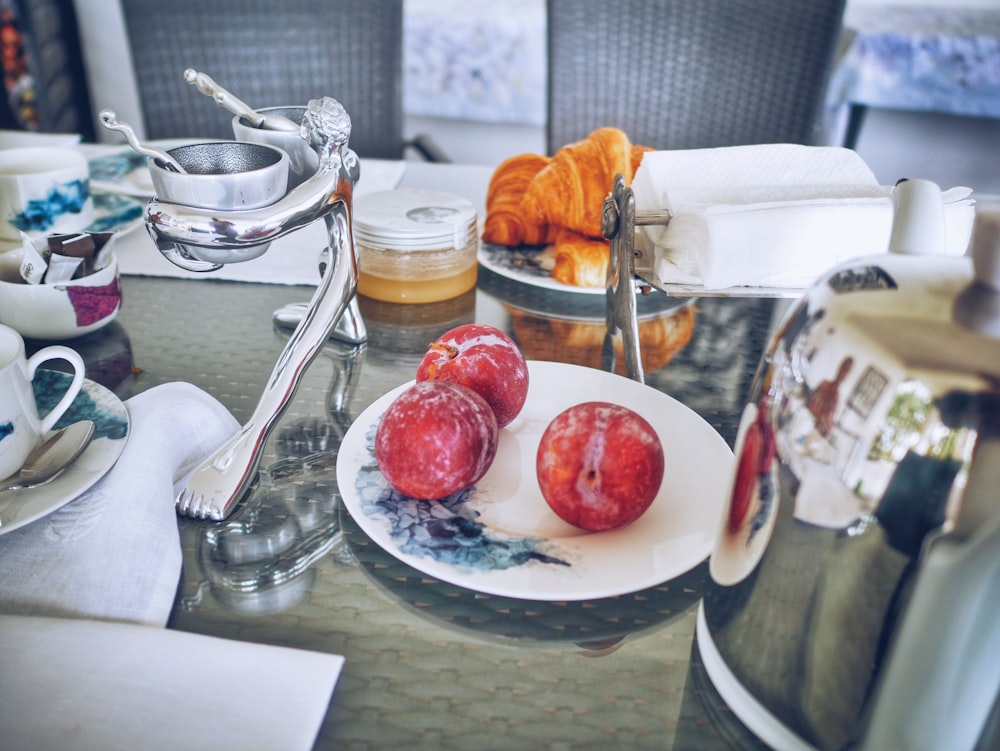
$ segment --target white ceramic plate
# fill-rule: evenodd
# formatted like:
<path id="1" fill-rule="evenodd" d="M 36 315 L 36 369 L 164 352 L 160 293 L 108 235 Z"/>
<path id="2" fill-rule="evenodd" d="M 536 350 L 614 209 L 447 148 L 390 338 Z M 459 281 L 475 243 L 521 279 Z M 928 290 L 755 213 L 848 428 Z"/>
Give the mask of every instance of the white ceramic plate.
<path id="1" fill-rule="evenodd" d="M 130 422 L 126 407 L 110 390 L 86 378 L 80 393 L 55 427 L 59 428 L 82 419 L 92 419 L 97 425 L 96 436 L 78 460 L 61 475 L 50 482 L 39 487 L 0 492 L 0 536 L 47 516 L 81 495 L 105 475 L 115 463 L 123 450 L 130 431 Z M 64 391 L 68 375 L 55 371 L 39 370 L 33 383 L 40 412 L 46 413 Z"/>
<path id="2" fill-rule="evenodd" d="M 564 284 L 552 279 L 550 269 L 553 262 L 551 247 L 525 247 L 511 248 L 504 246 L 480 243 L 478 258 L 479 264 L 490 271 L 514 281 L 541 288 L 585 295 L 605 295 L 605 288 L 583 287 Z M 706 297 L 775 297 L 780 298 L 797 296 L 802 293 L 803 287 L 739 286 L 717 289 L 708 289 L 701 283 L 655 283 L 657 288 L 675 298 Z M 637 299 L 641 299 L 643 295 L 637 295 Z"/>
<path id="3" fill-rule="evenodd" d="M 502 304 L 526 313 L 567 321 L 604 323 L 607 315 L 607 302 L 604 295 L 582 294 L 566 291 L 566 285 L 561 285 L 559 290 L 552 289 L 541 292 L 538 286 L 522 284 L 505 277 L 489 273 L 480 273 L 478 288 L 497 298 Z M 637 321 L 642 321 L 661 317 L 692 303 L 690 298 L 680 299 L 664 294 L 639 295 L 635 296 Z"/>
<path id="4" fill-rule="evenodd" d="M 125 148 L 120 151 L 89 158 L 91 190 L 95 192 L 99 191 L 129 195 L 141 198 L 152 198 L 155 194 L 147 163 L 147 157 L 129 148 Z M 165 150 L 186 144 L 199 142 L 206 139 L 173 139 L 152 141 L 151 144 Z"/>
<path id="5" fill-rule="evenodd" d="M 411 384 L 404 384 L 376 400 L 353 422 L 340 448 L 337 466 L 338 485 L 346 508 L 371 539 L 395 557 L 432 577 L 479 592 L 533 600 L 568 601 L 615 596 L 655 586 L 688 571 L 707 557 L 713 546 L 726 499 L 733 456 L 725 441 L 707 422 L 678 401 L 638 382 L 583 366 L 531 361 L 528 400 L 519 418 L 501 431 L 498 453 L 490 470 L 474 488 L 439 502 L 414 501 L 391 490 L 376 465 L 373 452 L 374 433 L 381 416 L 396 397 Z M 535 474 L 535 455 L 542 432 L 557 414 L 576 403 L 596 400 L 618 403 L 639 412 L 657 430 L 666 458 L 665 480 L 653 504 L 641 518 L 625 528 L 590 534 L 562 522 L 548 507 L 540 493 Z"/>
<path id="6" fill-rule="evenodd" d="M 132 150 L 126 150 L 89 159 L 90 173 L 91 190 L 128 195 L 144 198 L 152 197 L 154 192 L 147 165 L 147 158 Z"/>
<path id="7" fill-rule="evenodd" d="M 514 248 L 484 243 L 479 243 L 478 260 L 481 265 L 497 274 L 522 283 L 553 290 L 592 295 L 606 295 L 605 287 L 582 287 L 574 285 L 568 285 L 553 279 L 551 275 L 551 264 L 555 261 L 551 257 L 551 250 L 543 247 L 522 247 Z"/>
<path id="8" fill-rule="evenodd" d="M 131 231 L 143 223 L 145 203 L 126 195 L 112 193 L 94 192 L 93 196 L 95 213 L 93 222 L 87 227 L 87 232 L 113 232 L 121 234 Z"/>

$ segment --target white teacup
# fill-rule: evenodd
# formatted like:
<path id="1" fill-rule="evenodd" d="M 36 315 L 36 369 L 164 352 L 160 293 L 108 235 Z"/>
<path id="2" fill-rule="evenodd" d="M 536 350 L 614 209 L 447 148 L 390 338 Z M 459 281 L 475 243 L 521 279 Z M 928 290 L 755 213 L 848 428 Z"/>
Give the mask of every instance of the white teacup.
<path id="1" fill-rule="evenodd" d="M 80 232 L 90 225 L 94 217 L 94 209 L 90 191 L 88 162 L 82 153 L 74 149 L 53 147 L 27 147 L 0 150 L 0 240 L 19 240 L 21 231 L 31 236 Z"/>
<path id="2" fill-rule="evenodd" d="M 85 374 L 85 365 L 81 356 L 74 350 L 65 346 L 55 345 L 41 349 L 29 358 L 26 357 L 23 339 L 14 329 L 0 324 L 0 478 L 8 477 L 19 470 L 30 452 L 65 413 L 82 388 Z M 39 417 L 32 386 L 36 371 L 44 361 L 63 359 L 72 365 L 74 372 L 72 380 L 65 394 L 43 419 Z"/>

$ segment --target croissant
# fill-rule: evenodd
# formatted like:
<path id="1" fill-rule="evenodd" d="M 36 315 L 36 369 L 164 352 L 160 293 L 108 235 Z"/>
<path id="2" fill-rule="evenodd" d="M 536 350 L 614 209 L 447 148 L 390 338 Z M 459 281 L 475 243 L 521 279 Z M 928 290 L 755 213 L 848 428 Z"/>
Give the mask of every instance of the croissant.
<path id="1" fill-rule="evenodd" d="M 551 160 L 548 156 L 526 153 L 509 158 L 501 163 L 494 171 L 487 189 L 486 200 L 486 215 L 482 237 L 483 242 L 508 246 L 531 245 L 545 245 L 549 238 L 549 228 L 541 211 L 525 212 L 521 206 L 522 199 L 529 185 L 538 173 L 548 165 Z"/>
<path id="2" fill-rule="evenodd" d="M 607 240 L 590 238 L 572 230 L 560 229 L 553 242 L 554 265 L 551 271 L 552 278 L 564 284 L 583 287 L 602 287 L 606 285 L 607 268 L 609 261 L 610 244 Z"/>
<path id="3" fill-rule="evenodd" d="M 624 131 L 611 127 L 596 129 L 582 140 L 560 148 L 547 166 L 538 173 L 528 186 L 520 207 L 528 216 L 544 216 L 548 224 L 570 229 L 592 238 L 602 238 L 601 217 L 604 200 L 611 190 L 616 174 L 622 174 L 626 183 L 630 183 L 645 148 L 635 149 Z"/>
<path id="4" fill-rule="evenodd" d="M 653 147 L 638 145 L 633 144 L 630 156 L 630 160 L 631 176 L 626 177 L 626 182 L 630 183 L 641 163 L 645 153 L 654 151 Z"/>
<path id="5" fill-rule="evenodd" d="M 610 244 L 603 240 L 600 224 L 604 201 L 611 189 L 616 175 L 620 173 L 629 184 L 645 153 L 652 148 L 632 144 L 626 134 L 618 128 L 608 127 L 595 130 L 583 140 L 563 147 L 552 157 L 527 153 L 508 158 L 496 168 L 487 189 L 486 204 L 487 211 L 482 237 L 484 242 L 508 246 L 531 245 L 551 245 L 555 265 L 551 275 L 558 281 L 575 286 L 598 287 L 605 285 Z"/>

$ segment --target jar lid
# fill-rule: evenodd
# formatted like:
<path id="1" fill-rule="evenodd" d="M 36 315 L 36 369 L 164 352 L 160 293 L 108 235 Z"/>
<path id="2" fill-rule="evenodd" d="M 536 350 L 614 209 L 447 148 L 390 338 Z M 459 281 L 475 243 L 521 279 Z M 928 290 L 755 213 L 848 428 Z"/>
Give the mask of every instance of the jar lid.
<path id="1" fill-rule="evenodd" d="M 365 194 L 355 197 L 353 205 L 353 227 L 355 240 L 364 244 L 402 250 L 435 250 L 465 247 L 476 235 L 476 209 L 470 201 L 452 194 L 416 189 L 398 189 Z"/>

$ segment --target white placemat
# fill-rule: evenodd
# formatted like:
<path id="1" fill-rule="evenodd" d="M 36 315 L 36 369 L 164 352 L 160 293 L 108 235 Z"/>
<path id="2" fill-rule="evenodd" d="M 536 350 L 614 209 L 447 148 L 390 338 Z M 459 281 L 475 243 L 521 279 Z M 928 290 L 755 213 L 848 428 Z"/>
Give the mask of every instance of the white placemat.
<path id="1" fill-rule="evenodd" d="M 9 749 L 74 749 L 78 751 L 154 751 L 244 749 L 287 751 L 307 751 L 312 748 L 343 666 L 342 656 L 209 637 L 146 626 L 21 616 L 0 616 L 0 745 Z"/>

